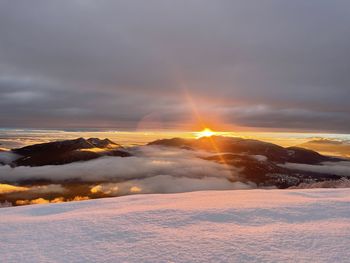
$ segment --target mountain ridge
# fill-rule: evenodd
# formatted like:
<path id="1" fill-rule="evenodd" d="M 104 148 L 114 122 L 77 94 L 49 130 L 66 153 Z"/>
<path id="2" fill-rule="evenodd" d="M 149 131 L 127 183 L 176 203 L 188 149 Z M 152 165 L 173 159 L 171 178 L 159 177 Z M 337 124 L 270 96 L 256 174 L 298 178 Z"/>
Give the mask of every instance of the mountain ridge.
<path id="1" fill-rule="evenodd" d="M 126 157 L 132 155 L 127 152 L 125 148 L 107 138 L 103 139 L 95 138 L 83 139 L 85 138 L 76 138 L 78 139 L 57 141 L 45 143 L 31 145 L 11 150 L 12 152 L 22 156 L 13 162 L 13 166 L 33 166 L 54 165 L 58 165 L 81 161 L 85 161 L 95 159 L 104 156 L 115 156 Z M 95 147 L 99 149 L 99 151 L 94 151 Z"/>

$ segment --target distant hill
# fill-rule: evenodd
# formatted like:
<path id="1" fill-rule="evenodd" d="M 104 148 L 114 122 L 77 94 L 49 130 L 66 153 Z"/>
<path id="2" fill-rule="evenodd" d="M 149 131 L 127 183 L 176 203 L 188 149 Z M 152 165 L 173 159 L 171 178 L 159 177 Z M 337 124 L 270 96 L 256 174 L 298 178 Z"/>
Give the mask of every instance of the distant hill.
<path id="1" fill-rule="evenodd" d="M 298 146 L 305 148 L 311 149 L 327 155 L 339 156 L 344 157 L 350 157 L 350 141 L 346 141 L 334 140 L 319 138 L 321 139 L 315 139 L 301 144 Z"/>
<path id="2" fill-rule="evenodd" d="M 214 136 L 210 137 L 204 137 L 197 139 L 188 139 L 176 138 L 159 140 L 149 143 L 149 145 L 157 145 L 179 147 L 198 150 L 198 149 L 211 151 L 217 153 L 233 153 L 237 154 L 260 155 L 266 156 L 268 160 L 280 163 L 288 162 L 310 164 L 316 164 L 327 161 L 332 161 L 336 160 L 335 158 L 322 155 L 314 151 L 299 147 L 289 147 L 285 148 L 275 144 L 256 140 L 239 138 L 218 136 Z"/>
<path id="3" fill-rule="evenodd" d="M 58 165 L 70 163 L 78 161 L 85 161 L 98 158 L 105 155 L 112 156 L 118 156 L 125 157 L 130 156 L 130 153 L 125 150 L 122 146 L 108 139 L 103 140 L 96 138 L 91 138 L 87 139 L 81 138 L 77 138 L 79 139 L 59 141 L 32 145 L 12 150 L 13 153 L 20 155 L 18 159 L 13 162 L 13 166 L 31 166 L 54 165 Z"/>

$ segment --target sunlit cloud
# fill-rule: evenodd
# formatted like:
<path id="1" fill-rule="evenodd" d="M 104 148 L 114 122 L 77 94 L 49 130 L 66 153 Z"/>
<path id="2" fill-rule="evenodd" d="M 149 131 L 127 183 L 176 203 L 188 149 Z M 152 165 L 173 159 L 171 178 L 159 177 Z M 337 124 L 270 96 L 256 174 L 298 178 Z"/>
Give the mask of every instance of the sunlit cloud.
<path id="1" fill-rule="evenodd" d="M 6 184 L 0 184 L 0 194 L 6 194 L 14 192 L 18 192 L 27 191 L 31 188 L 25 187 L 17 186 Z"/>

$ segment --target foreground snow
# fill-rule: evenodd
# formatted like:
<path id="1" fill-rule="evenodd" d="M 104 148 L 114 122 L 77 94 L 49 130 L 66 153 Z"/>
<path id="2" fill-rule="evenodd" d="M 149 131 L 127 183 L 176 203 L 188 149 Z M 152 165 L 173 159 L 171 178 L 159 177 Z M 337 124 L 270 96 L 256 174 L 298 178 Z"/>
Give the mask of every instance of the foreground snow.
<path id="1" fill-rule="evenodd" d="M 212 191 L 162 195 L 141 195 L 67 203 L 40 205 L 0 209 L 0 253 L 2 262 L 280 262 L 284 261 L 297 262 L 349 262 L 350 254 L 350 189 L 312 189 L 308 190 L 256 190 Z"/>

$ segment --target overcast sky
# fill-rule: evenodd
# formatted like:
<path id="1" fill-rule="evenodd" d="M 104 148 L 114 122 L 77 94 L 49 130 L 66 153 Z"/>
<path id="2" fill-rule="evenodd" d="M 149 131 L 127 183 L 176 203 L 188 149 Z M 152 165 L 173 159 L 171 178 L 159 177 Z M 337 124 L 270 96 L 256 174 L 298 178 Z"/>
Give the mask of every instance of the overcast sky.
<path id="1" fill-rule="evenodd" d="M 275 0 L 208 1 L 202 0 L 115 1 L 63 0 L 58 1 L 38 0 L 1 0 L 0 5 L 0 127 L 62 128 L 102 127 L 109 128 L 192 128 L 200 122 L 220 128 L 238 128 L 251 130 L 264 128 L 286 130 L 350 132 L 350 1 L 324 0 Z"/>

